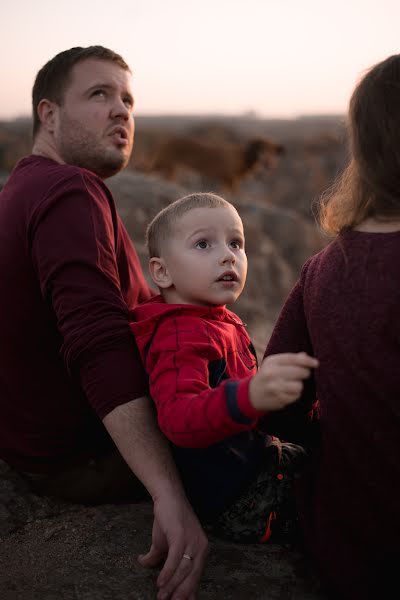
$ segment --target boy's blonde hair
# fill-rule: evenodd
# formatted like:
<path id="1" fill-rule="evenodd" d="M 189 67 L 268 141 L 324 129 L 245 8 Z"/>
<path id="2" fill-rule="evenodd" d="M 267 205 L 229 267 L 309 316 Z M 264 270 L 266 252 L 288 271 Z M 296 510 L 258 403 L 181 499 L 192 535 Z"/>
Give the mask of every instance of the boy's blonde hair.
<path id="1" fill-rule="evenodd" d="M 172 231 L 175 221 L 191 210 L 198 208 L 208 208 L 229 207 L 233 206 L 228 201 L 213 193 L 207 193 L 192 193 L 175 201 L 160 211 L 153 219 L 148 226 L 146 232 L 146 243 L 149 255 L 149 258 L 156 257 L 160 257 L 161 249 L 162 244 L 172 235 Z"/>

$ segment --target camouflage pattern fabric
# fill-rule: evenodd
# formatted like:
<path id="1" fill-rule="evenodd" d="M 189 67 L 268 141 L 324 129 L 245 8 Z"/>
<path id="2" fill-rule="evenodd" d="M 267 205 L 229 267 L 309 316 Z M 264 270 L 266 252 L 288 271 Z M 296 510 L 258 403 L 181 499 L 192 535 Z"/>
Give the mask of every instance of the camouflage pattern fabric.
<path id="1" fill-rule="evenodd" d="M 256 479 L 245 491 L 238 500 L 221 514 L 216 522 L 211 525 L 209 529 L 212 533 L 224 539 L 240 543 L 261 543 L 269 541 L 276 542 L 289 542 L 297 533 L 297 519 L 293 491 L 293 481 L 300 472 L 306 457 L 305 451 L 301 446 L 274 439 L 271 445 L 267 448 L 266 457 L 266 464 Z"/>

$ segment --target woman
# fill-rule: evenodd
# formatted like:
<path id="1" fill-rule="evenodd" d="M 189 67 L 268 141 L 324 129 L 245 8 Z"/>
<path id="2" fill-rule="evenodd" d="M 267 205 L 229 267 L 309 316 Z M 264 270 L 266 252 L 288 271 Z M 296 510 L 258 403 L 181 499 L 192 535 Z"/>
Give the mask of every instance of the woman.
<path id="1" fill-rule="evenodd" d="M 300 278 L 285 303 L 264 355 L 304 350 L 317 357 L 320 365 L 313 380 L 306 385 L 298 405 L 281 414 L 281 426 L 286 427 L 286 434 L 296 427 L 297 419 L 319 399 L 320 440 L 307 470 L 298 485 L 297 498 L 305 543 L 318 565 L 329 593 L 334 598 L 391 598 L 390 587 L 398 588 L 396 573 L 400 529 L 399 525 L 400 389 L 400 55 L 394 55 L 373 67 L 358 84 L 351 98 L 349 112 L 350 162 L 332 189 L 323 196 L 320 203 L 320 222 L 324 230 L 335 237 L 328 246 L 304 265 Z M 295 440 L 299 442 L 300 432 L 298 424 Z"/>

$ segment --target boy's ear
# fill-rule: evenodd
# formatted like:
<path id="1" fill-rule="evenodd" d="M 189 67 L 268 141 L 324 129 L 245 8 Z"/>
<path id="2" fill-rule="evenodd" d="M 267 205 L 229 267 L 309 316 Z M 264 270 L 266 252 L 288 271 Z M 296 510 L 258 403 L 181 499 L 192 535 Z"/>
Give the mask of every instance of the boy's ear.
<path id="1" fill-rule="evenodd" d="M 156 285 L 160 288 L 166 289 L 172 286 L 173 283 L 163 259 L 158 257 L 152 257 L 149 262 L 149 271 L 152 279 Z"/>
<path id="2" fill-rule="evenodd" d="M 42 99 L 39 103 L 37 107 L 37 113 L 43 129 L 51 133 L 54 131 L 56 121 L 57 117 L 57 111 L 58 107 L 55 103 L 50 101 L 46 99 Z"/>

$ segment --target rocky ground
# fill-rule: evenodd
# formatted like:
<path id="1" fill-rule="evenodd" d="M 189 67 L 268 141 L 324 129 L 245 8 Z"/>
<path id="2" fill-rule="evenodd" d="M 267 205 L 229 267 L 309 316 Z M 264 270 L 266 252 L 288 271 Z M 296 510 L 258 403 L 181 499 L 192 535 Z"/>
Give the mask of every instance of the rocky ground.
<path id="1" fill-rule="evenodd" d="M 0 599 L 5 600 L 149 600 L 156 597 L 156 571 L 145 570 L 135 561 L 135 556 L 149 548 L 152 517 L 151 503 L 131 505 L 106 505 L 94 507 L 60 503 L 33 495 L 18 475 L 0 461 Z M 319 584 L 306 559 L 299 551 L 276 544 L 243 546 L 211 539 L 211 550 L 198 595 L 199 600 L 324 600 Z"/>

